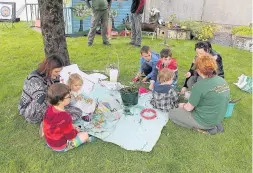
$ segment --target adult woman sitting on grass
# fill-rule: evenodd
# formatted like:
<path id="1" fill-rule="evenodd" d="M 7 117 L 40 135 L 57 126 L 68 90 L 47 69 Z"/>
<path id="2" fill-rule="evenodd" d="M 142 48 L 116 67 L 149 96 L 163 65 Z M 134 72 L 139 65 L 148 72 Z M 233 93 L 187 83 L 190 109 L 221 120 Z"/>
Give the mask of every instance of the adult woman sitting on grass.
<path id="1" fill-rule="evenodd" d="M 20 102 L 18 108 L 20 114 L 29 122 L 34 123 L 38 123 L 42 121 L 44 115 L 48 105 L 46 98 L 48 89 L 53 83 L 55 83 L 59 82 L 59 75 L 64 65 L 63 61 L 61 59 L 58 55 L 54 54 L 47 58 L 39 65 L 38 69 L 29 74 L 26 80 L 25 80 L 23 89 Z M 80 109 L 74 107 L 70 107 L 66 110 L 71 114 L 72 118 L 72 119 L 76 119 L 82 115 L 82 113 Z"/>
<path id="2" fill-rule="evenodd" d="M 201 55 L 196 60 L 196 71 L 203 79 L 194 84 L 188 103 L 180 103 L 178 108 L 170 110 L 170 119 L 175 123 L 179 125 L 187 128 L 196 129 L 202 132 L 211 134 L 215 134 L 218 132 L 223 132 L 224 129 L 221 123 L 224 118 L 229 100 L 230 96 L 230 91 L 229 87 L 227 83 L 223 78 L 216 75 L 217 68 L 217 64 L 215 60 L 208 55 Z"/>

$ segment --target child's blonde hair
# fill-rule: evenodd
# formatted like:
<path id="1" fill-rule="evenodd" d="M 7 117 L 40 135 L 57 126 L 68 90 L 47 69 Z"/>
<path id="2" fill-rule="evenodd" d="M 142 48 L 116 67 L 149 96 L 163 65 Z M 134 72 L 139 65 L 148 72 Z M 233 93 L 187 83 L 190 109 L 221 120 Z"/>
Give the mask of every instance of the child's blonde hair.
<path id="1" fill-rule="evenodd" d="M 157 79 L 160 83 L 168 82 L 169 81 L 173 79 L 175 74 L 174 73 L 173 71 L 166 68 L 164 68 L 160 71 L 159 72 Z"/>
<path id="2" fill-rule="evenodd" d="M 83 84 L 83 80 L 81 76 L 79 74 L 75 73 L 74 73 L 70 75 L 68 80 L 67 83 L 67 84 L 70 88 L 72 84 L 73 85 L 75 82 L 80 81 L 81 83 L 82 84 Z"/>

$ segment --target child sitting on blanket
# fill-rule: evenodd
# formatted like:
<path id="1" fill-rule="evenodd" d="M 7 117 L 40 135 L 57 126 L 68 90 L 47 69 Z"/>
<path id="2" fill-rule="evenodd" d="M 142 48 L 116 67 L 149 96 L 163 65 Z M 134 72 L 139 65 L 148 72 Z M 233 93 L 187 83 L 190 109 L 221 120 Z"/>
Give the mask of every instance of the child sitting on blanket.
<path id="1" fill-rule="evenodd" d="M 173 86 L 172 86 L 174 75 L 175 75 L 173 71 L 168 69 L 169 68 L 165 68 L 160 71 L 159 71 L 157 80 L 154 84 L 154 86 L 152 94 L 151 105 L 153 105 L 153 108 L 163 110 L 161 111 L 167 112 L 171 109 L 179 107 L 178 106 L 178 95 Z"/>
<path id="2" fill-rule="evenodd" d="M 80 129 L 72 124 L 72 119 L 70 113 L 66 112 L 64 107 L 70 103 L 71 96 L 69 87 L 67 85 L 59 83 L 51 85 L 48 91 L 48 100 L 51 105 L 47 109 L 43 119 L 43 130 L 45 139 L 48 146 L 55 151 L 64 152 L 77 147 L 84 143 L 88 141 L 92 141 L 94 137 L 89 137 L 88 132 L 80 132 Z"/>
<path id="3" fill-rule="evenodd" d="M 89 115 L 95 111 L 96 106 L 96 102 L 95 102 L 84 93 L 81 89 L 83 85 L 83 81 L 82 77 L 78 74 L 76 73 L 74 73 L 70 75 L 67 83 L 70 88 L 71 92 L 71 100 L 70 104 L 73 106 L 77 107 L 82 110 L 83 114 L 83 118 L 85 121 L 89 121 L 90 120 Z"/>
<path id="4" fill-rule="evenodd" d="M 154 72 L 154 74 L 151 79 L 149 88 L 152 90 L 154 86 L 154 84 L 157 79 L 158 72 L 165 68 L 166 68 L 173 71 L 175 74 L 174 76 L 172 85 L 176 88 L 178 76 L 178 73 L 177 62 L 175 58 L 172 58 L 172 52 L 169 48 L 165 48 L 161 50 L 160 55 L 161 58 L 160 59 L 157 63 L 156 68 Z"/>

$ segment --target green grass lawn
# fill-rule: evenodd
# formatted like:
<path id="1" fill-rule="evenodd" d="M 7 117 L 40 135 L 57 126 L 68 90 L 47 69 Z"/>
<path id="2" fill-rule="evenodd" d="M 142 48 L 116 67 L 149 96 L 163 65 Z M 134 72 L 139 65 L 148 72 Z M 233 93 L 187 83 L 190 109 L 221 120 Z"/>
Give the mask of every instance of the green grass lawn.
<path id="1" fill-rule="evenodd" d="M 225 72 L 225 77 L 230 86 L 232 97 L 237 98 L 242 97 L 242 101 L 236 104 L 232 117 L 224 120 L 225 132 L 212 136 L 207 136 L 200 133 L 179 127 L 169 121 L 162 131 L 160 138 L 152 151 L 148 153 L 135 151 L 128 151 L 114 144 L 105 142 L 98 140 L 93 144 L 87 144 L 66 153 L 56 153 L 47 148 L 43 139 L 39 137 L 38 130 L 40 125 L 27 123 L 18 113 L 17 109 L 24 80 L 31 71 L 37 68 L 38 63 L 44 58 L 43 43 L 41 34 L 32 30 L 23 23 L 16 23 L 14 28 L 8 29 L 0 22 L 0 144 L 0 172 L 63 172 L 112 173 L 161 173 L 192 172 L 196 173 L 209 172 L 216 172 L 241 173 L 251 172 L 252 164 L 251 150 L 252 126 L 252 121 L 251 117 L 252 109 L 252 102 L 251 95 L 240 90 L 233 83 L 237 81 L 237 77 L 243 74 L 251 76 L 252 73 L 251 68 L 252 61 L 250 52 L 222 46 L 214 45 L 214 49 L 222 55 Z M 87 47 L 87 37 L 71 38 L 67 38 L 68 47 L 71 63 L 77 63 L 81 69 L 89 70 L 93 69 L 104 70 L 109 56 L 112 62 L 116 62 L 116 52 L 120 60 L 120 79 L 125 82 L 130 81 L 137 71 L 139 64 L 139 50 L 127 44 L 130 40 L 127 38 L 119 38 L 111 41 L 112 47 L 106 47 L 102 45 L 101 37 L 97 36 L 93 47 Z M 194 49 L 195 41 L 168 40 L 170 46 L 173 52 L 173 56 L 177 59 L 179 66 L 179 84 L 182 85 L 185 73 L 188 69 L 195 54 Z M 143 45 L 150 45 L 153 50 L 158 52 L 164 47 L 160 44 L 163 40 L 152 40 L 146 37 L 143 41 Z"/>

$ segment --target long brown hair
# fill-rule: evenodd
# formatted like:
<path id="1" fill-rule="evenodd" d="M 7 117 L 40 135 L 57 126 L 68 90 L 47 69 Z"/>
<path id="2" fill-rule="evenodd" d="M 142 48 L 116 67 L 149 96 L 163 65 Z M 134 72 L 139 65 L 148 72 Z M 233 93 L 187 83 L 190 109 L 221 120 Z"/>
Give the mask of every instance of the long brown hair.
<path id="1" fill-rule="evenodd" d="M 50 76 L 52 71 L 56 68 L 60 68 L 64 66 L 64 62 L 62 60 L 59 55 L 55 54 L 53 54 L 44 59 L 42 63 L 39 64 L 38 71 L 45 74 L 48 78 Z"/>

